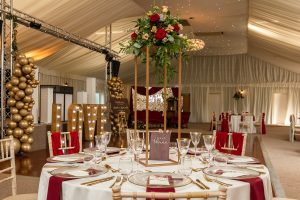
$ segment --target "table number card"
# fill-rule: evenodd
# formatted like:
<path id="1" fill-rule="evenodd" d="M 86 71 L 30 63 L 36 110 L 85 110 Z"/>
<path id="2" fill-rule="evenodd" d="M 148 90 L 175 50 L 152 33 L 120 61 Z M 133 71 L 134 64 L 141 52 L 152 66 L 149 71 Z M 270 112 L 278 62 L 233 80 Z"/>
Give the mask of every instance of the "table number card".
<path id="1" fill-rule="evenodd" d="M 155 160 L 168 161 L 169 159 L 169 153 L 170 137 L 171 135 L 169 131 L 163 132 L 162 130 L 158 132 L 151 132 L 150 139 L 150 160 Z"/>

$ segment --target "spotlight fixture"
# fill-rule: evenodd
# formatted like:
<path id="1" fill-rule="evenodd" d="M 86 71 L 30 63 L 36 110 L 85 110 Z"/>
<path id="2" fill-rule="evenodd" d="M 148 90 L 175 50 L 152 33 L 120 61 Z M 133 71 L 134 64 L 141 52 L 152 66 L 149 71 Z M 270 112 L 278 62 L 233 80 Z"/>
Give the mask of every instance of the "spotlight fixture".
<path id="1" fill-rule="evenodd" d="M 30 22 L 29 26 L 32 28 L 36 29 L 40 29 L 42 25 L 39 23 L 34 22 Z"/>
<path id="2" fill-rule="evenodd" d="M 105 60 L 108 62 L 112 61 L 113 57 L 114 56 L 109 53 L 107 53 L 105 57 Z"/>

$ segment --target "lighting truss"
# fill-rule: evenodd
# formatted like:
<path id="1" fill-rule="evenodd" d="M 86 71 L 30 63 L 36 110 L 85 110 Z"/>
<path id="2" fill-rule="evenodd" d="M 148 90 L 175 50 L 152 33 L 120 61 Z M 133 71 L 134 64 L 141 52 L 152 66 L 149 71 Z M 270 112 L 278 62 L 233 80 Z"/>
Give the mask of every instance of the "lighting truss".
<path id="1" fill-rule="evenodd" d="M 13 14 L 10 13 L 10 6 L 6 5 L 3 11 L 1 8 L 1 12 L 5 12 L 7 16 L 13 17 L 16 22 L 25 26 L 30 27 L 37 30 L 56 37 L 83 47 L 103 54 L 109 54 L 114 57 L 118 58 L 118 52 L 109 49 L 109 48 L 89 40 L 81 37 L 81 36 L 69 32 L 53 25 L 47 23 L 23 12 L 14 8 L 13 10 Z"/>

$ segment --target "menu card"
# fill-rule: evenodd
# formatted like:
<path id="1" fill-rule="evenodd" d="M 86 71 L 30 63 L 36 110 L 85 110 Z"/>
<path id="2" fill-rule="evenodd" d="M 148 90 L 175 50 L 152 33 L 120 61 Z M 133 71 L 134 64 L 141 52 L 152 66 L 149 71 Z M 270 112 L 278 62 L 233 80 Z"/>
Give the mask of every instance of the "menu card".
<path id="1" fill-rule="evenodd" d="M 150 160 L 155 160 L 168 161 L 169 159 L 169 151 L 170 139 L 171 133 L 168 131 L 164 132 L 161 130 L 158 132 L 151 132 L 150 139 Z"/>

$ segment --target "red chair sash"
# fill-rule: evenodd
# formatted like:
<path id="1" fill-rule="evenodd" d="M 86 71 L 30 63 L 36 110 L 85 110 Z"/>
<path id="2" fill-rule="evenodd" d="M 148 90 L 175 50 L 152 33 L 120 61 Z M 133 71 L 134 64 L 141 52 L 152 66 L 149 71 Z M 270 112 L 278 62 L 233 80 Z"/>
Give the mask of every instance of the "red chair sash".
<path id="1" fill-rule="evenodd" d="M 52 142 L 53 156 L 62 155 L 63 155 L 63 151 L 59 148 L 61 148 L 61 133 L 59 132 L 52 132 L 51 136 Z M 77 131 L 72 131 L 71 133 L 70 131 L 71 141 L 71 146 L 75 148 L 71 149 L 69 149 L 68 152 L 68 154 L 78 153 L 80 150 L 80 148 L 79 135 Z"/>
<path id="2" fill-rule="evenodd" d="M 228 133 L 226 132 L 217 132 L 216 135 L 216 139 L 215 148 L 221 152 L 225 153 L 229 153 L 235 155 L 242 155 L 243 147 L 243 145 L 244 137 L 242 133 L 232 133 L 232 139 L 233 147 L 237 149 L 235 150 L 230 150 L 224 149 L 224 145 L 226 148 L 228 145 Z"/>
<path id="3" fill-rule="evenodd" d="M 262 134 L 266 134 L 265 120 L 265 113 L 262 113 L 262 117 L 261 126 L 261 132 Z"/>
<path id="4" fill-rule="evenodd" d="M 229 132 L 229 126 L 228 121 L 225 117 L 223 120 L 222 118 L 221 127 L 221 132 Z"/>

